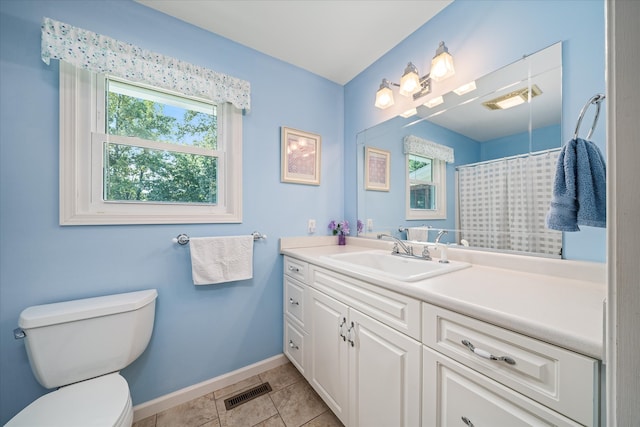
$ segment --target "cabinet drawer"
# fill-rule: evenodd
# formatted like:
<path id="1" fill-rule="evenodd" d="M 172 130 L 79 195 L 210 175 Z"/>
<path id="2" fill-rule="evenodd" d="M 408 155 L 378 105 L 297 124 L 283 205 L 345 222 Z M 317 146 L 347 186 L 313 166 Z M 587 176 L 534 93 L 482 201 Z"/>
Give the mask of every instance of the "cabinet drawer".
<path id="1" fill-rule="evenodd" d="M 540 427 L 544 426 L 575 427 L 579 424 L 532 400 L 466 367 L 425 347 L 423 351 L 424 366 L 423 371 L 424 390 L 423 394 L 422 427 L 475 426 L 507 426 L 512 427 L 533 426 Z"/>
<path id="2" fill-rule="evenodd" d="M 308 267 L 308 263 L 286 256 L 284 258 L 284 273 L 301 281 L 302 282 L 307 282 Z"/>
<path id="3" fill-rule="evenodd" d="M 289 314 L 294 319 L 299 322 L 299 326 L 305 329 L 305 285 L 294 279 L 286 275 L 284 277 L 284 299 L 283 304 L 285 313 Z"/>
<path id="4" fill-rule="evenodd" d="M 420 337 L 420 301 L 410 297 L 337 273 L 319 267 L 311 266 L 309 273 L 310 278 L 309 285 L 355 308 L 377 320 L 419 341 Z"/>
<path id="5" fill-rule="evenodd" d="M 599 402 L 599 361 L 547 343 L 438 307 L 423 302 L 423 343 L 459 362 L 587 426 L 597 425 Z"/>
<path id="6" fill-rule="evenodd" d="M 294 325 L 286 315 L 285 318 L 285 324 L 283 352 L 290 360 L 294 366 L 298 369 L 301 374 L 306 377 L 305 366 L 306 368 L 305 357 L 305 340 L 306 334 Z"/>

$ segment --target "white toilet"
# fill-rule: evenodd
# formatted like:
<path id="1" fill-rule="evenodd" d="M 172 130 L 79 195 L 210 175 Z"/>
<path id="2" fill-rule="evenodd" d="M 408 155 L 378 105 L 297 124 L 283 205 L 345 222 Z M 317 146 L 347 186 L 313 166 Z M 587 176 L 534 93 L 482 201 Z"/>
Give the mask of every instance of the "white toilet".
<path id="1" fill-rule="evenodd" d="M 117 372 L 138 358 L 148 345 L 153 329 L 157 291 L 153 289 L 140 291 L 29 307 L 21 313 L 16 334 L 19 338 L 23 337 L 31 367 L 38 382 L 47 388 L 60 388 L 41 397 L 25 408 L 7 423 L 8 427 L 25 426 L 106 427 L 132 426 L 133 410 L 127 381 Z"/>

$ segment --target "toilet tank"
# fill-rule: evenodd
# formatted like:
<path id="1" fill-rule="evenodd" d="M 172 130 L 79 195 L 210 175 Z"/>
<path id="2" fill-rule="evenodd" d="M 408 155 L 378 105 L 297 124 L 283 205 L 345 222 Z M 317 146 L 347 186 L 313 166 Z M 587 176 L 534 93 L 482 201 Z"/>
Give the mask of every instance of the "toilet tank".
<path id="1" fill-rule="evenodd" d="M 32 370 L 39 383 L 47 388 L 54 388 L 117 371 L 127 366 L 140 356 L 147 346 L 151 336 L 154 322 L 157 293 L 155 289 L 34 306 L 21 311 L 19 326 L 25 333 L 25 345 Z"/>

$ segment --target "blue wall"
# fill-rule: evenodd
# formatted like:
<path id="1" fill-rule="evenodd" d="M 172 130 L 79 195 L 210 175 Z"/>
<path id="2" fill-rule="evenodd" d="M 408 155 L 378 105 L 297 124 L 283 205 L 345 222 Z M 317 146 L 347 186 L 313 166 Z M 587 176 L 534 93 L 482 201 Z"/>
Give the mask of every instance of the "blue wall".
<path id="1" fill-rule="evenodd" d="M 32 377 L 22 342 L 13 340 L 12 333 L 21 310 L 35 304 L 149 288 L 159 289 L 155 329 L 148 351 L 123 372 L 130 384 L 135 405 L 280 353 L 282 345 L 282 269 L 277 237 L 305 235 L 307 219 L 316 218 L 320 235 L 329 219 L 356 219 L 356 134 L 407 109 L 400 103 L 385 112 L 373 107 L 374 93 L 382 78 L 398 76 L 409 60 L 425 71 L 439 41 L 445 40 L 456 60 L 457 76 L 438 84 L 436 91 L 445 92 L 552 43 L 563 40 L 563 140 L 570 138 L 580 107 L 596 92 L 604 92 L 604 1 L 456 1 L 344 87 L 130 1 L 56 0 L 1 0 L 0 5 L 0 379 L 0 424 L 46 391 Z M 58 226 L 58 63 L 47 66 L 40 60 L 40 21 L 46 16 L 252 82 L 252 110 L 244 119 L 244 222 L 238 225 Z M 227 285 L 196 287 L 192 285 L 188 249 L 171 243 L 171 238 L 183 232 L 193 236 L 246 234 L 256 229 L 269 235 L 269 239 L 255 244 L 254 279 Z M 318 187 L 280 183 L 280 126 L 293 127 L 322 135 L 322 185 Z M 565 253 L 573 259 L 605 260 L 605 230 L 586 228 L 565 238 Z M 593 138 L 604 152 L 604 123 L 600 123 Z"/>
<path id="2" fill-rule="evenodd" d="M 529 152 L 534 152 L 556 148 L 559 148 L 561 143 L 561 128 L 558 124 L 541 128 L 533 129 L 530 142 L 529 132 L 512 135 L 484 142 L 481 144 L 480 153 L 480 161 L 490 160 L 517 155 Z"/>
<path id="3" fill-rule="evenodd" d="M 324 234 L 328 220 L 343 218 L 343 87 L 310 73 L 130 1 L 56 0 L 30 1 L 4 0 L 0 1 L 0 186 L 0 425 L 46 391 L 33 379 L 22 341 L 12 339 L 21 309 L 36 304 L 157 287 L 159 293 L 154 333 L 147 352 L 122 373 L 130 383 L 134 405 L 282 353 L 282 265 L 278 249 L 278 237 L 306 235 L 307 218 L 318 221 L 318 234 Z M 244 118 L 243 183 L 244 220 L 242 224 L 214 225 L 58 226 L 58 61 L 48 66 L 40 60 L 40 24 L 46 16 L 251 82 L 252 110 Z M 249 234 L 256 229 L 270 237 L 255 244 L 254 279 L 227 285 L 195 287 L 191 280 L 189 249 L 170 242 L 178 233 L 200 236 Z M 322 183 L 319 187 L 280 183 L 280 126 L 289 126 L 322 135 Z"/>
<path id="4" fill-rule="evenodd" d="M 383 77 L 398 81 L 406 63 L 411 61 L 423 72 L 429 69 L 431 60 L 440 41 L 444 41 L 454 57 L 456 76 L 434 84 L 433 96 L 441 95 L 519 59 L 522 55 L 537 51 L 562 40 L 563 54 L 563 111 L 562 140 L 566 141 L 573 135 L 577 118 L 582 107 L 594 94 L 604 92 L 605 80 L 604 2 L 600 0 L 514 1 L 483 1 L 455 0 L 452 4 L 365 70 L 345 86 L 345 134 L 344 151 L 345 164 L 356 164 L 356 134 L 412 108 L 408 98 L 397 96 L 395 105 L 385 110 L 374 108 L 375 93 Z M 582 231 L 564 234 L 564 254 L 566 258 L 604 262 L 606 255 L 606 233 L 602 228 L 581 227 Z M 345 170 L 345 216 L 350 220 L 355 220 L 357 207 L 356 200 L 357 179 L 354 171 Z M 601 121 L 592 138 L 605 153 L 605 125 Z"/>

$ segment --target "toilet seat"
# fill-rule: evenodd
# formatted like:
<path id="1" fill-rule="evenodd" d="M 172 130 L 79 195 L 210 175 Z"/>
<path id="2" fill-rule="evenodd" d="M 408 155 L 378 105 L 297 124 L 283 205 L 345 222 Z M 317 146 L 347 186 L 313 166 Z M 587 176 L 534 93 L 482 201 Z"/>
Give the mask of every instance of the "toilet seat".
<path id="1" fill-rule="evenodd" d="M 80 427 L 119 427 L 132 425 L 133 413 L 129 389 L 126 380 L 118 373 L 113 373 L 60 388 L 41 397 L 29 405 L 8 422 L 4 427 L 16 427 L 20 426 L 31 427 L 41 426 Z"/>

